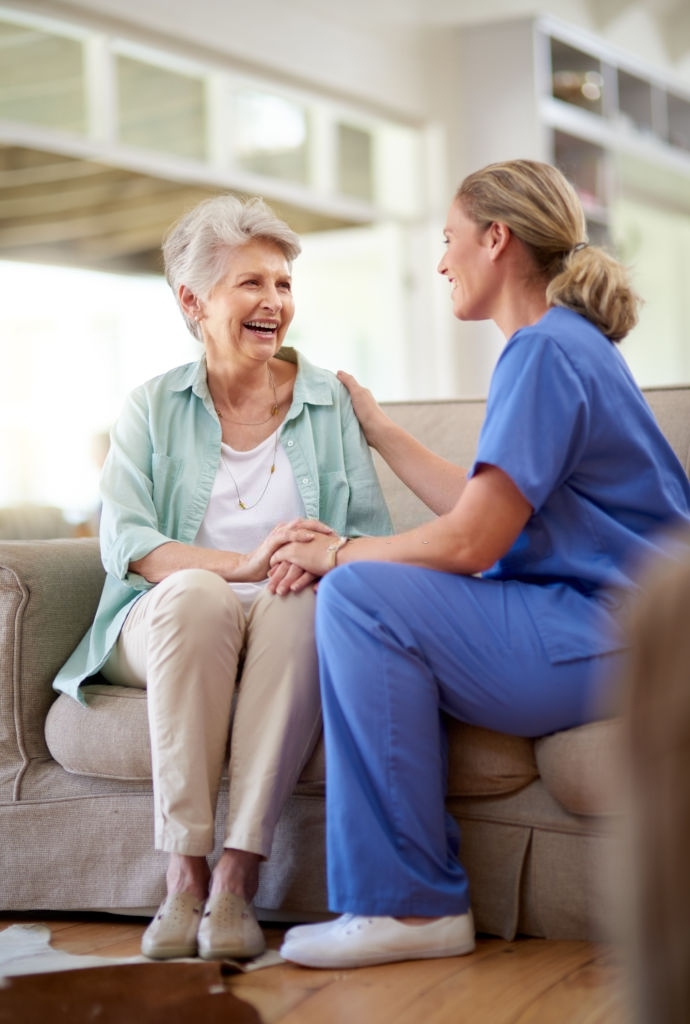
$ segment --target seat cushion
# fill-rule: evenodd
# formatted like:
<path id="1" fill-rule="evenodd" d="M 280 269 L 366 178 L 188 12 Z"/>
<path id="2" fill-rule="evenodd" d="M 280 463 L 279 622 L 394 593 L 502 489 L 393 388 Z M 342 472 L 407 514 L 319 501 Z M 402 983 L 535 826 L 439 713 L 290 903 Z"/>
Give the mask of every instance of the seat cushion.
<path id="1" fill-rule="evenodd" d="M 449 764 L 448 797 L 476 797 L 508 794 L 522 789 L 539 776 L 531 739 L 508 735 L 449 719 L 448 726 L 448 754 Z"/>
<path id="2" fill-rule="evenodd" d="M 616 753 L 620 739 L 621 722 L 616 719 L 607 719 L 549 735 L 534 741 L 536 761 L 544 784 L 553 797 L 568 811 L 574 814 L 604 816 L 615 812 L 619 807 L 619 781 L 615 776 L 617 761 Z"/>
<path id="3" fill-rule="evenodd" d="M 64 693 L 54 702 L 47 716 L 45 727 L 46 742 L 51 755 L 65 770 L 73 774 L 124 781 L 150 781 L 152 777 L 150 743 L 145 690 L 101 682 L 85 685 L 82 689 L 88 704 L 86 708 Z M 300 781 L 322 792 L 325 770 L 323 743 L 319 742 L 304 769 Z"/>
<path id="4" fill-rule="evenodd" d="M 129 781 L 151 780 L 151 756 L 145 690 L 113 685 L 104 682 L 89 684 L 82 688 L 89 706 L 84 707 L 67 694 L 62 694 L 53 704 L 46 718 L 45 729 L 46 742 L 52 757 L 67 771 L 75 774 Z"/>
<path id="5" fill-rule="evenodd" d="M 55 701 L 48 714 L 45 728 L 46 742 L 52 756 L 65 770 L 74 774 L 127 781 L 151 779 L 151 762 L 145 690 L 95 682 L 82 688 L 89 705 L 85 708 L 65 693 Z M 449 796 L 503 795 L 521 789 L 538 776 L 532 741 L 465 725 L 456 721 L 449 721 Z M 302 773 L 300 782 L 311 786 L 322 785 L 325 778 L 324 743 L 320 741 Z"/>

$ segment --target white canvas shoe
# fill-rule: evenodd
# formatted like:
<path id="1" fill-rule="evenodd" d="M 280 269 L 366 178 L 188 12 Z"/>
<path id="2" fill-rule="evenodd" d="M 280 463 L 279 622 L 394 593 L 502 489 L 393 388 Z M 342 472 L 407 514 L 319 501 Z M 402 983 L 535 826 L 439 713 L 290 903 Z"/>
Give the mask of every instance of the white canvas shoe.
<path id="1" fill-rule="evenodd" d="M 325 921 L 309 924 L 294 926 L 285 932 L 283 939 L 283 944 L 296 940 L 305 936 L 315 937 L 330 930 L 337 923 L 342 922 L 344 918 L 351 919 L 354 915 L 348 914 Z"/>
<path id="2" fill-rule="evenodd" d="M 142 936 L 141 949 L 143 954 L 152 959 L 168 959 L 184 957 L 195 957 L 197 953 L 197 934 L 205 901 L 189 893 L 175 893 L 167 896 Z"/>
<path id="3" fill-rule="evenodd" d="M 242 897 L 230 892 L 223 892 L 211 897 L 206 901 L 197 934 L 199 956 L 205 960 L 247 958 L 254 958 L 264 952 L 266 945 L 262 930 L 258 923 L 253 906 L 245 901 Z"/>
<path id="4" fill-rule="evenodd" d="M 428 924 L 408 925 L 390 917 L 370 917 L 346 915 L 329 924 L 306 926 L 291 930 L 286 935 L 280 953 L 283 958 L 303 966 L 319 968 L 352 968 L 405 960 L 434 958 L 462 955 L 472 952 L 475 947 L 474 928 L 472 914 L 469 910 L 467 914 L 431 919 Z"/>

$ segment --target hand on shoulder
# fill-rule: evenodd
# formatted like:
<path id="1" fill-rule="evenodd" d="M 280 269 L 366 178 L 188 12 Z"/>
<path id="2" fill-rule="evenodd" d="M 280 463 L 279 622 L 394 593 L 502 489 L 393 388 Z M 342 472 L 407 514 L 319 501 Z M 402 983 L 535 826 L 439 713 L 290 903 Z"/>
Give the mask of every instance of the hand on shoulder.
<path id="1" fill-rule="evenodd" d="M 339 370 L 336 375 L 338 379 L 348 390 L 352 403 L 354 411 L 370 446 L 377 447 L 377 435 L 388 421 L 388 417 L 384 414 L 370 390 L 359 384 L 355 377 L 343 370 Z"/>

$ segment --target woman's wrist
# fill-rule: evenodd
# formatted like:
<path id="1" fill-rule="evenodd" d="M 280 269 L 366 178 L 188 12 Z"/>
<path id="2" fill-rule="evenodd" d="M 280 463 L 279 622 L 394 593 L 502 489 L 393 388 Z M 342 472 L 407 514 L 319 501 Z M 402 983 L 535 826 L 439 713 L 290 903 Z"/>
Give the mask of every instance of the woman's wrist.
<path id="1" fill-rule="evenodd" d="M 363 428 L 365 436 L 370 447 L 380 452 L 381 448 L 385 448 L 390 442 L 391 433 L 395 432 L 397 425 L 390 417 L 379 408 L 377 408 L 375 416 L 371 417 Z"/>
<path id="2" fill-rule="evenodd" d="M 349 542 L 350 538 L 346 536 L 341 536 L 326 548 L 327 554 L 327 570 L 329 571 L 337 566 L 337 560 L 338 554 L 343 547 Z"/>

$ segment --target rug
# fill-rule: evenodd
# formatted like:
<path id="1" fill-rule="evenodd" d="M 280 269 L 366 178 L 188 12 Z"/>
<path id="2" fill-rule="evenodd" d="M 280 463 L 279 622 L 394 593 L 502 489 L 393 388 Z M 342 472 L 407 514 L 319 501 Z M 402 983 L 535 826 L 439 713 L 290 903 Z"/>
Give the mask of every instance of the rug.
<path id="1" fill-rule="evenodd" d="M 50 944 L 51 933 L 49 927 L 40 923 L 11 925 L 0 932 L 0 988 L 4 979 L 13 976 L 105 966 L 110 967 L 120 964 L 150 964 L 152 960 L 142 955 L 126 958 L 71 954 L 54 948 Z M 268 949 L 262 954 L 250 961 L 223 961 L 225 973 L 248 972 L 276 965 L 284 962 L 277 951 Z M 198 963 L 198 958 L 181 958 L 174 963 Z"/>
<path id="2" fill-rule="evenodd" d="M 195 959 L 154 962 L 140 955 L 129 958 L 111 958 L 70 954 L 50 946 L 50 929 L 44 924 L 37 924 L 13 925 L 0 932 L 0 1024 L 139 1024 L 214 1024 L 221 1021 L 231 1024 L 260 1024 L 261 1019 L 254 1008 L 232 994 L 228 982 L 231 975 L 283 963 L 278 953 L 270 950 L 249 963 L 206 961 Z"/>
<path id="3" fill-rule="evenodd" d="M 261 1017 L 251 1005 L 239 999 L 229 991 L 223 964 L 218 962 L 150 962 L 121 964 L 6 978 L 0 992 L 0 1024 L 261 1024 Z"/>

